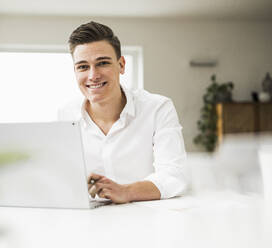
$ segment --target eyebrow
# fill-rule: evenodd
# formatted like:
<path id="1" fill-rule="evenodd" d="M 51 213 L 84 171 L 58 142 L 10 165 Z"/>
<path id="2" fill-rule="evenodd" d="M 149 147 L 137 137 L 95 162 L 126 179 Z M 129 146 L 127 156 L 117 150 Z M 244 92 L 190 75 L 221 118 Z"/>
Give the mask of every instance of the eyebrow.
<path id="1" fill-rule="evenodd" d="M 112 58 L 107 56 L 102 56 L 104 57 L 99 57 L 95 60 L 106 60 L 104 59 L 108 60 L 112 60 Z"/>
<path id="2" fill-rule="evenodd" d="M 112 58 L 107 56 L 104 56 L 96 58 L 96 61 L 105 60 L 112 60 Z M 88 63 L 89 62 L 85 60 L 82 60 L 77 62 L 74 64 L 76 65 L 84 63 Z"/>

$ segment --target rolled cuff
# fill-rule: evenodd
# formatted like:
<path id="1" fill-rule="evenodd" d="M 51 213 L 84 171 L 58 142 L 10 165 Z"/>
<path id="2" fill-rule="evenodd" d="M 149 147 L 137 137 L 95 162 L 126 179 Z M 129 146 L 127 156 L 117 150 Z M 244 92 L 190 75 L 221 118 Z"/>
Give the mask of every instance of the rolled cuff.
<path id="1" fill-rule="evenodd" d="M 187 190 L 189 185 L 189 181 L 187 177 L 185 176 L 183 172 L 180 172 L 180 168 L 175 168 L 176 170 L 176 174 L 177 176 L 170 175 L 165 171 L 159 171 L 151 174 L 144 179 L 144 180 L 149 181 L 151 181 L 159 190 L 161 194 L 161 199 L 166 199 L 184 194 Z M 171 173 L 172 175 L 173 173 L 173 167 Z"/>

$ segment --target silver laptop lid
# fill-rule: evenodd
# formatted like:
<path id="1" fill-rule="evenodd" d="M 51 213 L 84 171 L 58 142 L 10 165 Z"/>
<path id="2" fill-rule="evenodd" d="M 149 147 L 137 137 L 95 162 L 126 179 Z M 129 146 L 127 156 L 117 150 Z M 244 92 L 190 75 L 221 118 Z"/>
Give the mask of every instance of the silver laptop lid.
<path id="1" fill-rule="evenodd" d="M 51 123 L 22 123 L 0 124 L 0 206 L 33 207 L 64 208 L 89 208 L 89 198 L 87 186 L 87 182 L 82 143 L 80 127 L 80 123 L 70 122 L 55 122 Z"/>

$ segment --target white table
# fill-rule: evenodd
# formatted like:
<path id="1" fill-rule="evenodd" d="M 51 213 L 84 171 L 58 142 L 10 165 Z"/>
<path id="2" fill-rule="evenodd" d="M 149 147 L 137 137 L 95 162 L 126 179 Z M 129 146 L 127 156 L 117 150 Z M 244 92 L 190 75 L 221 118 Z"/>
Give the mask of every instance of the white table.
<path id="1" fill-rule="evenodd" d="M 140 202 L 121 205 L 110 205 L 91 210 L 38 209 L 28 208 L 16 208 L 0 207 L 0 248 L 63 247 L 97 247 L 102 248 L 107 247 L 168 247 L 172 248 L 179 247 L 205 247 L 209 248 L 216 247 L 263 248 L 272 246 L 269 232 L 271 228 L 269 220 L 265 219 L 261 197 L 257 195 L 253 196 L 247 196 L 229 192 L 210 192 L 195 196 L 187 196 L 161 201 Z"/>

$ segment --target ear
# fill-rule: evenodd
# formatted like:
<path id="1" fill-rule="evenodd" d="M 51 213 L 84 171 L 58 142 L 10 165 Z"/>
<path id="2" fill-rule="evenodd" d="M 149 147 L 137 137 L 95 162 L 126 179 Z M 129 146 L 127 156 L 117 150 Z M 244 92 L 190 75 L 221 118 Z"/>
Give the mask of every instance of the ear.
<path id="1" fill-rule="evenodd" d="M 126 62 L 124 56 L 121 56 L 118 62 L 119 64 L 119 70 L 120 74 L 124 74 L 125 72 L 125 64 Z"/>

